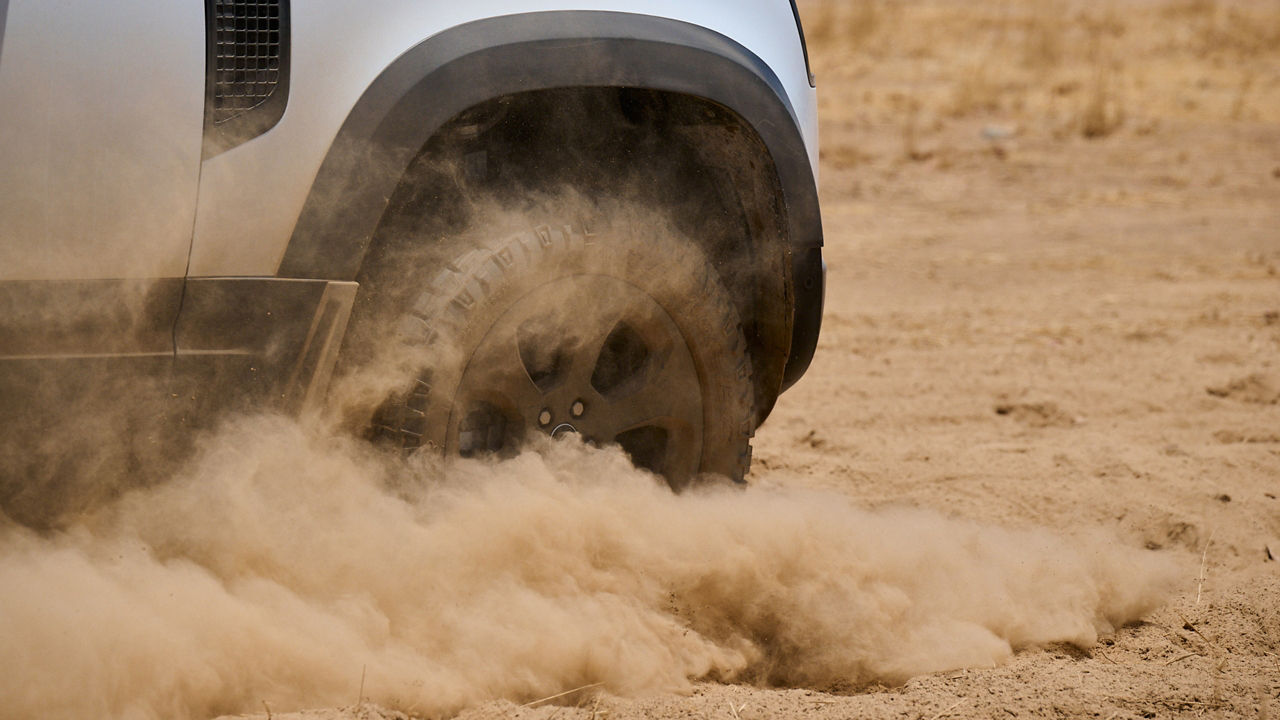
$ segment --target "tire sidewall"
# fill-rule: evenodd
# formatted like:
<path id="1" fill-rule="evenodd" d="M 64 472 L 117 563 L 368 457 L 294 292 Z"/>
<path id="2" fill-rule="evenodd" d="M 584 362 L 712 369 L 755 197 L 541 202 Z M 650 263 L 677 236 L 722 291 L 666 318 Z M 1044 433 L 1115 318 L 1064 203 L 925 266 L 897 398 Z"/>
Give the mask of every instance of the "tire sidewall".
<path id="1" fill-rule="evenodd" d="M 420 436 L 417 445 L 445 449 L 453 399 L 465 373 L 467 362 L 499 319 L 514 305 L 546 283 L 575 276 L 598 274 L 625 282 L 652 298 L 674 321 L 694 361 L 702 396 L 703 420 L 702 456 L 698 471 L 741 480 L 749 462 L 753 411 L 751 367 L 739 317 L 714 268 L 690 241 L 675 238 L 666 226 L 632 222 L 604 227 L 583 223 L 556 222 L 532 225 L 530 230 L 512 233 L 495 242 L 480 240 L 463 251 L 422 290 L 401 324 L 404 340 L 422 354 L 425 382 L 419 379 L 417 399 L 407 398 L 399 423 L 404 432 Z"/>

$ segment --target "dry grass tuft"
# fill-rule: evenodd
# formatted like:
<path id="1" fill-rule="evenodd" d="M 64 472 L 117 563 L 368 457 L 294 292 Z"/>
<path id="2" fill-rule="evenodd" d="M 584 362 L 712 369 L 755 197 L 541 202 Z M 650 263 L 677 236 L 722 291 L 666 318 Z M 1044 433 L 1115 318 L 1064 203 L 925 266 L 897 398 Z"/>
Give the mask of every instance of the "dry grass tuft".
<path id="1" fill-rule="evenodd" d="M 850 122 L 864 124 L 887 122 L 900 131 L 901 148 L 879 159 L 917 159 L 942 154 L 938 147 L 927 147 L 933 119 L 985 119 L 1002 124 L 1021 124 L 1030 136 L 1099 139 L 1129 131 L 1148 136 L 1174 119 L 1209 118 L 1216 122 L 1280 122 L 1280 24 L 1280 0 L 1158 0 L 1137 4 L 1082 3 L 1077 0 L 1009 0 L 984 6 L 946 1 L 898 2 L 891 0 L 802 0 L 802 8 L 827 106 L 838 104 L 833 98 L 846 98 Z M 844 166 L 858 163 L 861 159 L 847 152 L 839 158 Z M 898 90 L 908 92 L 913 103 L 897 103 Z"/>
<path id="2" fill-rule="evenodd" d="M 1086 13 L 1079 16 L 1078 20 L 1092 39 L 1118 39 L 1124 37 L 1129 30 L 1124 18 L 1119 15 L 1114 7 L 1108 7 L 1105 13 L 1098 15 Z"/>
<path id="3" fill-rule="evenodd" d="M 1113 90 L 1114 86 L 1111 76 L 1111 71 L 1107 65 L 1103 64 L 1097 67 L 1089 88 L 1089 93 L 1079 117 L 1080 132 L 1086 139 L 1097 139 L 1109 136 L 1123 125 L 1125 114 L 1123 104 Z"/>
<path id="4" fill-rule="evenodd" d="M 903 146 L 903 158 L 909 161 L 918 162 L 928 160 L 935 154 L 931 151 L 922 150 L 919 145 L 919 126 L 922 104 L 919 99 L 913 96 L 908 99 L 906 105 L 902 136 Z"/>
<path id="5" fill-rule="evenodd" d="M 1175 19 L 1190 17 L 1204 17 L 1216 14 L 1218 7 L 1218 0 L 1182 0 L 1177 2 L 1171 2 L 1163 8 L 1162 14 L 1167 17 Z"/>
<path id="6" fill-rule="evenodd" d="M 1244 72 L 1230 111 L 1229 116 L 1231 120 L 1239 121 L 1244 118 L 1248 98 L 1251 91 L 1256 80 L 1256 71 L 1252 68 L 1248 68 Z"/>
<path id="7" fill-rule="evenodd" d="M 991 68 L 992 59 L 989 55 L 977 61 L 963 71 L 953 90 L 949 111 L 952 116 L 960 117 L 980 112 L 991 112 L 1000 109 L 1001 87 L 991 78 Z"/>
<path id="8" fill-rule="evenodd" d="M 865 43 L 877 34 L 885 24 L 885 12 L 879 0 L 864 0 L 863 2 L 853 3 L 853 8 L 846 24 L 846 38 L 855 45 Z M 841 5 L 847 7 L 846 3 Z"/>
<path id="9" fill-rule="evenodd" d="M 1109 136 L 1122 126 L 1125 118 L 1124 104 L 1117 93 L 1112 60 L 1112 43 L 1125 34 L 1125 25 L 1114 16 L 1113 11 L 1101 18 L 1084 18 L 1083 22 L 1088 34 L 1088 56 L 1093 67 L 1085 98 L 1078 117 L 1078 124 L 1081 135 L 1088 139 L 1097 139 Z"/>
<path id="10" fill-rule="evenodd" d="M 1280 5 L 1270 2 L 1225 5 L 1218 0 L 1185 0 L 1167 4 L 1160 13 L 1167 19 L 1191 26 L 1193 33 L 1192 48 L 1200 57 L 1228 54 L 1240 60 L 1280 52 Z"/>
<path id="11" fill-rule="evenodd" d="M 1040 72 L 1051 70 L 1059 66 L 1063 61 L 1066 55 L 1068 19 L 1065 5 L 1057 0 L 1042 0 L 1031 5 L 1022 37 L 1021 59 L 1024 65 L 1030 69 Z"/>
<path id="12" fill-rule="evenodd" d="M 810 41 L 819 46 L 845 46 L 864 47 L 886 26 L 886 13 L 882 0 L 861 0 L 857 2 L 845 2 L 841 0 L 820 0 L 812 4 L 812 22 L 806 24 Z"/>
<path id="13" fill-rule="evenodd" d="M 1201 49 L 1204 54 L 1226 53 L 1238 58 L 1251 58 L 1280 51 L 1280 8 L 1273 3 L 1258 7 L 1250 6 L 1229 8 L 1225 13 L 1215 12 L 1209 21 L 1202 26 Z"/>

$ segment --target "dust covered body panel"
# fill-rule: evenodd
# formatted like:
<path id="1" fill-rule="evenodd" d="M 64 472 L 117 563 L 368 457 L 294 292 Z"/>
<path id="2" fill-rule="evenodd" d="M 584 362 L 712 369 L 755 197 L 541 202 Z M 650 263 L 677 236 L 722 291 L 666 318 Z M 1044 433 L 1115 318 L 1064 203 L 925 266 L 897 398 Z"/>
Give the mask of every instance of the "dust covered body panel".
<path id="1" fill-rule="evenodd" d="M 816 342 L 822 299 L 821 228 L 816 189 L 816 101 L 798 20 L 788 2 L 599 3 L 567 9 L 548 2 L 480 2 L 462 6 L 389 0 L 371 3 L 212 0 L 183 9 L 138 2 L 105 14 L 90 3 L 6 2 L 0 50 L 0 282 L 0 366 L 13 418 L 30 418 L 37 407 L 73 423 L 85 401 L 80 382 L 122 388 L 135 379 L 160 427 L 205 426 L 224 408 L 300 409 L 320 404 L 340 358 L 359 356 L 376 335 L 347 336 L 353 310 L 392 296 L 381 260 L 393 252 L 426 284 L 467 232 L 488 222 L 479 208 L 533 206 L 551 196 L 575 198 L 571 215 L 581 215 L 605 200 L 623 200 L 673 224 L 705 261 L 731 302 L 724 334 L 743 337 L 746 368 L 737 372 L 755 426 L 807 365 Z M 33 396 L 24 368 L 34 366 L 44 378 Z M 699 367 L 704 389 L 721 374 Z"/>

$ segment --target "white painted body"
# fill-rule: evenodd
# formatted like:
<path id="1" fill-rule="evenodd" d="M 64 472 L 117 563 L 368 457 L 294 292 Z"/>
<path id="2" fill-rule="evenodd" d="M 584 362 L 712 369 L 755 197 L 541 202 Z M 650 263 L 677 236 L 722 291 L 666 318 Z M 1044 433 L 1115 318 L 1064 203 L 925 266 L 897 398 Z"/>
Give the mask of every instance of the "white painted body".
<path id="1" fill-rule="evenodd" d="M 455 26 L 486 17 L 553 10 L 601 10 L 645 14 L 701 25 L 733 39 L 762 59 L 780 79 L 799 124 L 816 177 L 817 161 L 816 95 L 809 83 L 800 39 L 788 0 L 585 0 L 569 4 L 561 0 L 294 0 L 291 4 L 291 57 L 289 100 L 281 121 L 267 133 L 199 164 L 205 73 L 203 4 L 195 0 L 65 0 L 13 0 L 0 60 L 0 193 L 21 192 L 0 201 L 0 279 L 179 277 L 188 268 L 193 277 L 275 275 L 320 165 L 346 117 L 368 86 L 401 54 L 426 39 Z M 51 177 L 72 167 L 82 157 L 91 170 Z M 59 220 L 62 209 L 85 210 L 79 218 Z M 43 215 L 24 214 L 26 206 L 39 206 Z M 97 108 L 107 109 L 111 122 L 104 124 Z M 145 24 L 131 18 L 135 13 L 147 14 Z"/>
<path id="2" fill-rule="evenodd" d="M 204 11 L 202 2 L 166 0 L 95 1 L 9 0 L 0 55 L 0 280 L 181 277 L 185 271 L 194 218 L 201 149 L 205 77 Z"/>
<path id="3" fill-rule="evenodd" d="M 295 0 L 292 9 L 292 62 L 290 99 L 283 119 L 272 131 L 204 163 L 191 269 L 193 276 L 274 275 L 320 164 L 349 111 L 370 83 L 405 50 L 450 27 L 490 16 L 565 9 L 637 12 L 702 25 L 732 38 L 764 60 L 780 78 L 800 123 L 816 174 L 816 97 L 811 87 L 791 7 L 786 0 L 602 0 L 567 4 L 561 0 L 476 0 L 464 3 L 412 0 L 376 0 L 360 4 L 344 0 Z"/>

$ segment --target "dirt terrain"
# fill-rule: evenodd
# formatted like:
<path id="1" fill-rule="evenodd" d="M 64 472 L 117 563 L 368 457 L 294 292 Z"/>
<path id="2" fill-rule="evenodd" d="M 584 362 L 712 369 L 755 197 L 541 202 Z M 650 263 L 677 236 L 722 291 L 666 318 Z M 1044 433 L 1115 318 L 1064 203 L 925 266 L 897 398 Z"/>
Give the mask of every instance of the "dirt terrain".
<path id="1" fill-rule="evenodd" d="M 558 720 L 836 718 L 1280 718 L 1280 5 L 1271 0 L 1060 0 L 808 0 L 802 3 L 820 95 L 828 302 L 815 363 L 757 433 L 750 487 L 674 495 L 612 453 L 563 444 L 501 464 L 466 462 L 450 469 L 385 457 L 363 444 L 281 417 L 230 422 L 170 484 L 133 491 L 53 534 L 0 525 L 0 717 L 331 719 L 419 717 Z"/>
<path id="2" fill-rule="evenodd" d="M 1092 648 L 1028 647 L 1002 665 L 958 670 L 845 693 L 704 683 L 689 697 L 573 698 L 569 707 L 484 706 L 463 718 L 608 718 L 1280 717 L 1280 7 L 1273 3 L 1161 2 L 1082 3 L 952 2 L 879 3 L 803 3 L 821 100 L 822 192 L 829 270 L 824 331 L 815 362 L 802 383 L 785 395 L 757 437 L 752 483 L 836 490 L 868 508 L 906 504 L 1000 525 L 1112 530 L 1137 545 L 1167 549 L 1184 560 L 1185 574 L 1171 602 Z"/>

